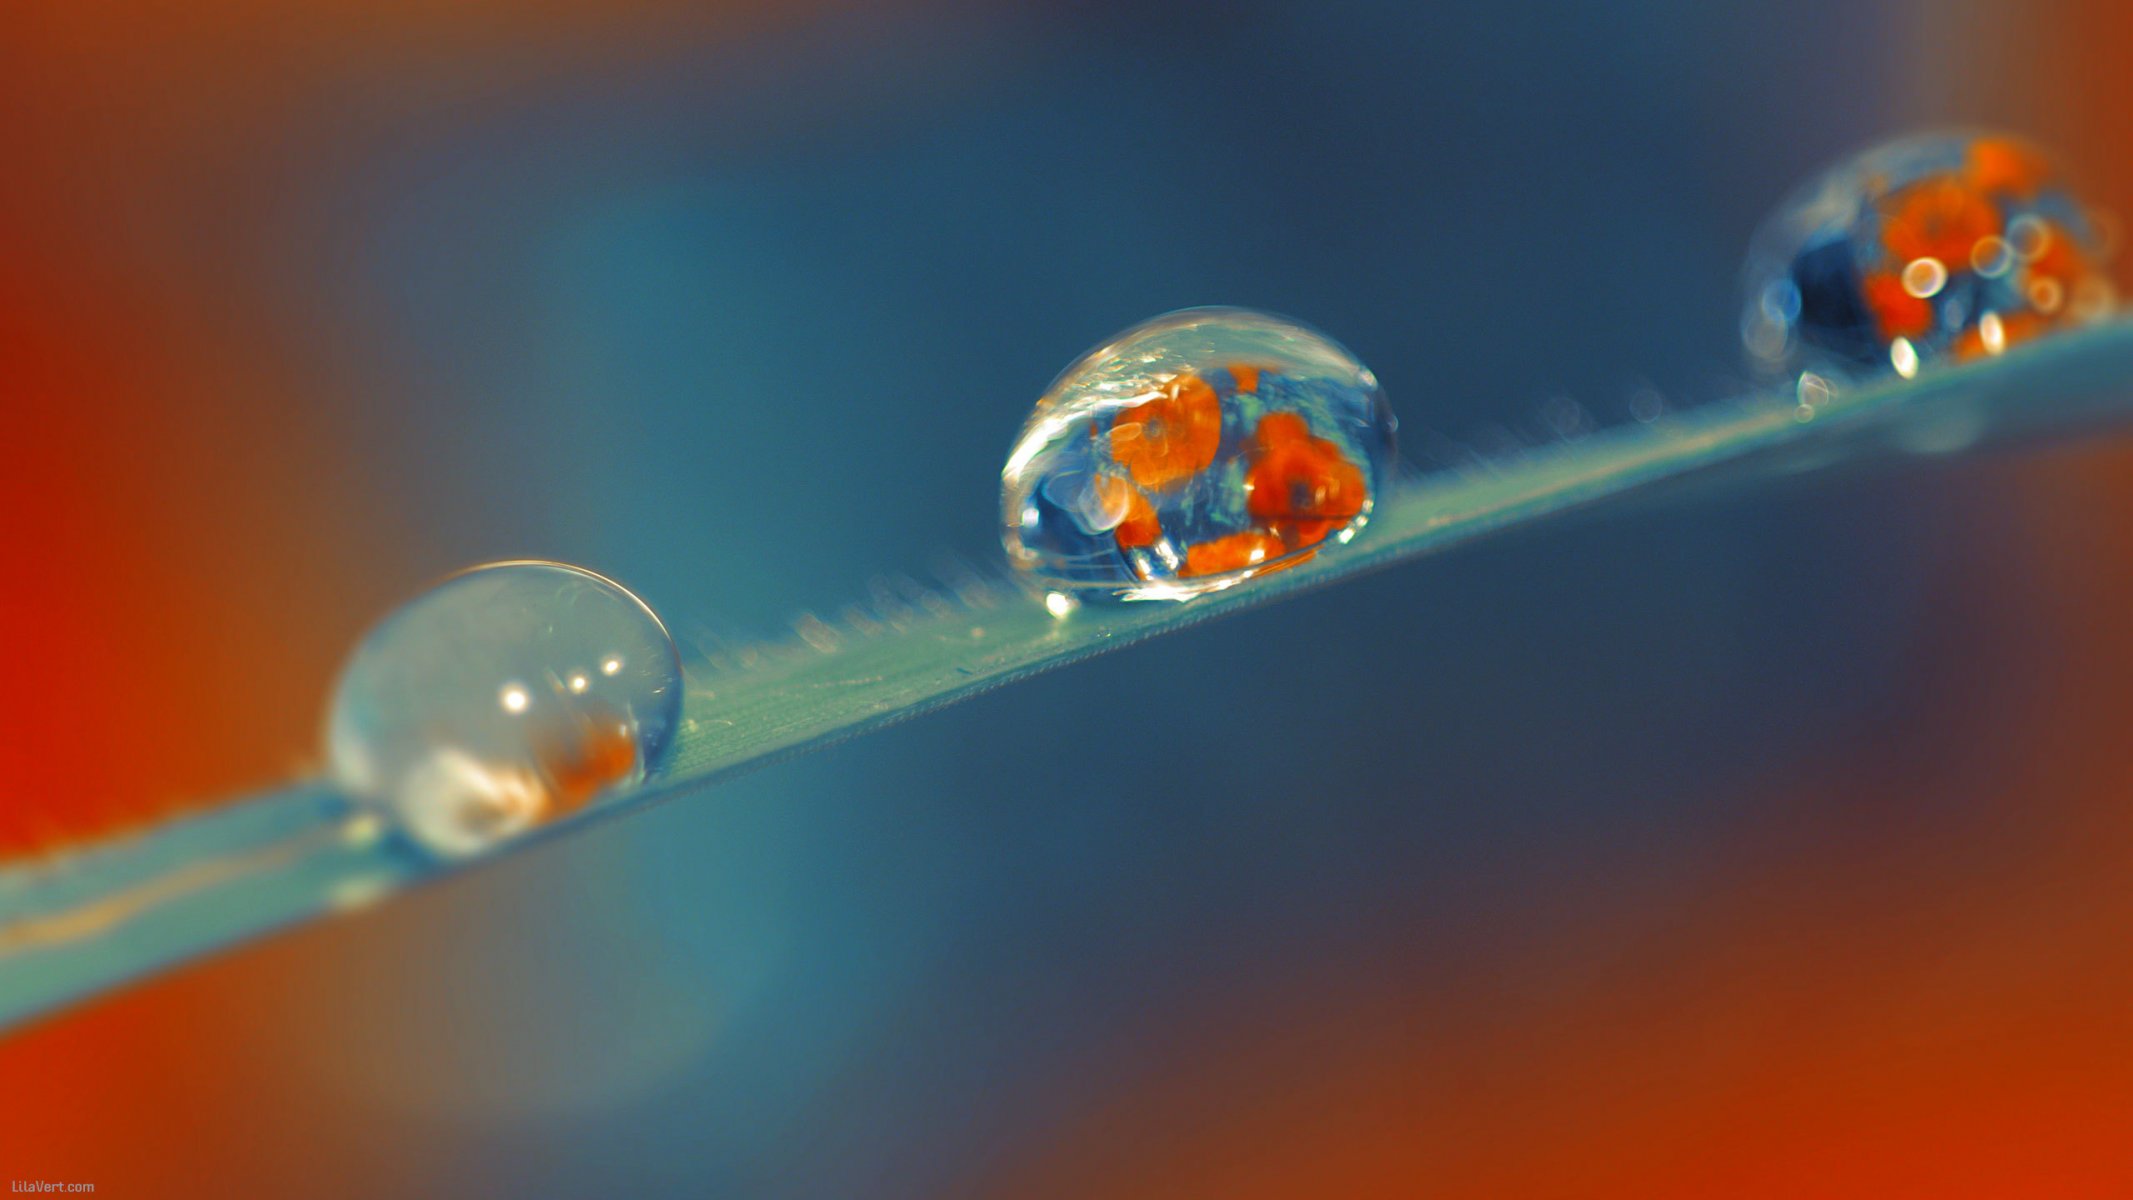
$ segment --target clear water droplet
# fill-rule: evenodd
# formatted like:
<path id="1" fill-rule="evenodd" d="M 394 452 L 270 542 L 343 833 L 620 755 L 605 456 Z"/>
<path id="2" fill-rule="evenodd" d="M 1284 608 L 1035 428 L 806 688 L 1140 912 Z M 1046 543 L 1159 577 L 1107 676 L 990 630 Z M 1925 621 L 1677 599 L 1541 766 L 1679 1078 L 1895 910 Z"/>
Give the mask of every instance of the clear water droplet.
<path id="1" fill-rule="evenodd" d="M 345 667 L 332 698 L 327 734 L 330 771 L 344 791 L 377 807 L 414 840 L 440 855 L 470 855 L 638 783 L 660 762 L 676 725 L 683 693 L 679 659 L 667 631 L 649 607 L 619 584 L 578 567 L 546 562 L 511 562 L 478 567 L 452 577 L 393 613 L 368 634 Z"/>
<path id="2" fill-rule="evenodd" d="M 1988 133 L 1942 133 L 1897 140 L 1860 153 L 1824 171 L 1780 205 L 1755 237 L 1745 270 L 1742 333 L 1752 363 L 1785 378 L 1810 370 L 1835 379 L 1914 374 L 1935 364 L 1999 355 L 2018 343 L 2104 316 L 2113 300 L 2102 266 L 2107 251 L 2096 220 L 2048 157 L 2021 141 Z"/>
<path id="3" fill-rule="evenodd" d="M 1039 399 L 1003 470 L 1002 533 L 1010 560 L 1061 598 L 1186 599 L 1291 566 L 1349 540 L 1368 518 L 1382 482 L 1392 476 L 1396 422 L 1373 374 L 1343 347 L 1300 323 L 1236 308 L 1200 308 L 1167 314 L 1126 331 L 1070 366 Z"/>

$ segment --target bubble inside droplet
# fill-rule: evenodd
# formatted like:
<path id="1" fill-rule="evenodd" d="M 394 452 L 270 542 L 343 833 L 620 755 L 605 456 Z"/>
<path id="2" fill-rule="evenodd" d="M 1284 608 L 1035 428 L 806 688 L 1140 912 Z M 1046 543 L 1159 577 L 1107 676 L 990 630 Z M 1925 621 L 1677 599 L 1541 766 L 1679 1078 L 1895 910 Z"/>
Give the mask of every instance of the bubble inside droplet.
<path id="1" fill-rule="evenodd" d="M 327 735 L 330 769 L 341 789 L 382 811 L 414 840 L 440 855 L 472 854 L 639 783 L 664 754 L 678 718 L 682 692 L 678 655 L 662 623 L 644 603 L 617 583 L 583 569 L 555 563 L 516 562 L 480 567 L 457 575 L 396 611 L 366 636 L 345 668 L 332 698 Z"/>
<path id="2" fill-rule="evenodd" d="M 1002 532 L 1010 560 L 1062 599 L 1047 604 L 1060 617 L 1064 596 L 1135 599 L 1186 599 L 1290 566 L 1347 541 L 1363 526 L 1392 467 L 1396 423 L 1374 376 L 1345 349 L 1309 328 L 1280 317 L 1234 308 L 1202 308 L 1167 314 L 1129 330 L 1077 361 L 1050 386 L 1028 419 L 1003 471 Z"/>
<path id="3" fill-rule="evenodd" d="M 2103 316 L 2113 299 L 2102 265 L 2106 249 L 2091 211 L 2068 188 L 2048 157 L 2019 141 L 1996 134 L 1930 134 L 1884 144 L 1836 164 L 1782 203 L 1756 236 L 1746 266 L 1742 334 L 1751 360 L 1762 370 L 1789 376 L 1808 369 L 1833 377 L 1910 376 L 1935 363 L 1998 355 L 2018 343 Z M 2078 293 L 2086 303 L 2065 302 Z"/>

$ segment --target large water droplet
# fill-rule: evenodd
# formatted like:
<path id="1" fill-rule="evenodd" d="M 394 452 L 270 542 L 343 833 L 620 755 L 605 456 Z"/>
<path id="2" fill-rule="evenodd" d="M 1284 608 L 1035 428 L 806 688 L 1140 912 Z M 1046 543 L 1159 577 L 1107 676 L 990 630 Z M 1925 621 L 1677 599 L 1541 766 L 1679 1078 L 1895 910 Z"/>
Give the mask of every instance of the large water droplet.
<path id="1" fill-rule="evenodd" d="M 1329 546 L 1344 544 L 1361 529 L 1393 464 L 1395 420 L 1373 375 L 1343 347 L 1303 325 L 1276 316 L 1235 308 L 1197 308 L 1169 314 L 1134 327 L 1086 355 L 1056 379 L 1036 405 L 1003 470 L 1002 517 L 1010 561 L 1047 586 L 1098 598 L 1187 599 L 1307 560 Z"/>
<path id="2" fill-rule="evenodd" d="M 1755 237 L 1746 268 L 1742 333 L 1752 363 L 1787 378 L 1803 371 L 1834 376 L 1914 375 L 1936 363 L 1996 355 L 2023 341 L 2102 317 L 2113 304 L 2112 286 L 2101 268 L 2106 251 L 2094 217 L 2045 155 L 2018 140 L 1987 134 L 1933 134 L 1886 143 L 1827 169 L 1780 205 Z"/>
<path id="3" fill-rule="evenodd" d="M 385 809 L 413 839 L 441 855 L 469 855 L 639 782 L 664 754 L 678 718 L 683 688 L 677 651 L 652 609 L 620 585 L 590 571 L 554 562 L 511 562 L 478 567 L 453 577 L 396 611 L 366 636 L 345 668 L 332 698 L 327 737 L 331 772 L 345 792 Z"/>

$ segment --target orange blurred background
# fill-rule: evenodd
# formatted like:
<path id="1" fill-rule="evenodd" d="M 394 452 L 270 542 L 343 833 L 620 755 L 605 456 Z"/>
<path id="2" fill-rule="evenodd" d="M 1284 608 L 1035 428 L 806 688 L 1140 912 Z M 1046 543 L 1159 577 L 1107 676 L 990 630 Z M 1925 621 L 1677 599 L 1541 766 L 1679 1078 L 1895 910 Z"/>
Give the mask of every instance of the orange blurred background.
<path id="1" fill-rule="evenodd" d="M 838 1153 L 892 1195 L 2107 1196 L 2133 1191 L 2132 901 L 2121 881 L 2133 847 L 2124 728 L 2132 716 L 2133 448 L 2111 439 L 1831 485 L 1842 503 L 1911 505 L 1944 534 L 1922 569 L 1937 624 L 1905 646 L 1850 737 L 1753 769 L 1746 820 L 1694 844 L 1699 860 L 1660 880 L 1587 880 L 1508 916 L 1487 943 L 1441 948 L 1446 973 L 1386 954 L 1399 929 L 1323 929 L 1274 972 L 1211 967 L 1183 999 L 1150 996 L 1143 1022 L 1090 1035 L 1088 1060 L 967 1085 L 1017 1113 L 1013 1135 L 928 1127 L 941 1156 L 922 1171 L 860 1137 Z M 323 687 L 357 631 L 421 580 L 460 564 L 468 541 L 434 522 L 417 461 L 366 451 L 363 345 L 306 301 L 275 252 L 334 232 L 294 191 L 358 186 L 356 166 L 427 124 L 490 121 L 535 97 L 579 97 L 713 46 L 735 58 L 853 16 L 831 5 L 494 3 L 281 6 L 209 0 L 185 6 L 29 3 L 0 12 L 0 264 L 0 514 L 13 560 L 0 610 L 10 686 L 0 690 L 0 856 L 36 855 L 265 786 L 309 765 Z M 670 1069 L 601 1040 L 641 1019 L 672 1047 L 716 1040 L 718 1016 L 689 978 L 622 990 L 661 950 L 606 940 L 595 917 L 629 909 L 612 880 L 641 868 L 611 839 L 570 859 L 547 852 L 334 928 L 286 936 L 50 1018 L 0 1039 L 0 1175 L 95 1182 L 103 1195 L 532 1193 L 614 1175 L 635 1190 L 802 1192 L 769 1161 L 707 1177 L 687 1130 L 659 1123 Z M 2109 207 L 2133 208 L 2133 164 L 2116 154 L 2129 87 L 2115 49 L 2133 22 L 2111 5 L 1914 5 L 1880 10 L 1888 127 L 1986 119 L 2058 148 Z M 784 1103 L 780 1154 L 808 1145 L 799 1128 L 864 1121 L 875 1093 L 828 1090 Z M 903 6 L 865 19 L 927 32 L 977 18 L 956 7 Z M 918 1010 L 841 1055 L 885 1073 Z M 555 1013 L 524 997 L 580 971 L 612 979 Z M 590 1111 L 620 1107 L 642 1134 L 585 1148 Z M 583 1068 L 560 1044 L 580 1044 L 618 1074 L 573 1092 L 549 1077 Z M 498 932 L 558 919 L 558 885 L 595 933 Z M 480 1014 L 524 1004 L 530 1031 L 485 1041 Z M 1820 831 L 1865 811 L 1867 832 L 1834 845 Z M 1578 872 L 1572 853 L 1503 869 Z"/>

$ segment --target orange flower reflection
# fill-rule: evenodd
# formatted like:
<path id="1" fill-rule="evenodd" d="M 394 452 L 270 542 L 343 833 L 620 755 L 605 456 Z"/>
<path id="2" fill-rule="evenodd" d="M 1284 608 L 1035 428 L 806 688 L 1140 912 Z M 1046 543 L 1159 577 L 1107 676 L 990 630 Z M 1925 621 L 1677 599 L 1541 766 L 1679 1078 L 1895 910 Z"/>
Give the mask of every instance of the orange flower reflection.
<path id="1" fill-rule="evenodd" d="M 1222 405 L 1214 389 L 1198 376 L 1187 374 L 1170 381 L 1157 396 L 1120 413 L 1110 431 L 1111 452 L 1115 460 L 1144 488 L 1158 489 L 1189 478 L 1212 463 L 1220 443 Z"/>
<path id="2" fill-rule="evenodd" d="M 1261 418 L 1255 433 L 1256 459 L 1246 477 L 1247 506 L 1252 515 L 1282 533 L 1291 546 L 1310 546 L 1356 518 L 1369 498 L 1364 474 L 1334 442 L 1312 436 L 1304 418 L 1292 413 L 1276 412 Z"/>

